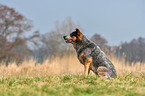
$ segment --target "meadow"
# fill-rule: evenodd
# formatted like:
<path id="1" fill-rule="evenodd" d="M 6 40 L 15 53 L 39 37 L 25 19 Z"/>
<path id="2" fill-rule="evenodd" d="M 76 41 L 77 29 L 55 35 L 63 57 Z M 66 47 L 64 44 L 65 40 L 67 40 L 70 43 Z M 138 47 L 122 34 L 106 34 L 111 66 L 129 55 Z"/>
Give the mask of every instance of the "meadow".
<path id="1" fill-rule="evenodd" d="M 80 64 L 76 56 L 76 54 L 70 54 L 72 55 L 57 56 L 47 59 L 41 64 L 35 62 L 37 61 L 33 60 L 26 60 L 22 62 L 23 63 L 18 66 L 15 62 L 13 62 L 7 66 L 6 65 L 4 61 L 0 65 L 0 96 L 75 96 L 94 96 L 98 95 L 103 96 L 145 96 L 145 64 L 139 62 L 130 64 L 130 63 L 125 61 L 124 58 L 120 59 L 113 55 L 108 55 L 109 58 L 113 63 L 116 69 L 118 76 L 117 78 L 113 79 L 107 79 L 101 78 L 97 76 L 93 73 L 86 77 L 83 74 L 83 65 Z"/>

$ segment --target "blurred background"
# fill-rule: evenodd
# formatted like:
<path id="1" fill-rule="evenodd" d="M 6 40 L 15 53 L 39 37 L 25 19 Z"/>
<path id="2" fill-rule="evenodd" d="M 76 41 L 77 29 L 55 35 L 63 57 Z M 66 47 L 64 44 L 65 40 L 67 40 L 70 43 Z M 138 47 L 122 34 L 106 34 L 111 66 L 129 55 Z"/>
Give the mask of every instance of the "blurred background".
<path id="1" fill-rule="evenodd" d="M 55 56 L 61 57 L 67 55 L 74 54 L 74 50 L 70 44 L 65 44 L 63 39 L 63 35 L 69 34 L 77 28 L 79 28 L 83 34 L 84 34 L 95 43 L 100 46 L 103 51 L 109 56 L 113 56 L 118 58 L 120 60 L 124 60 L 130 64 L 137 62 L 145 62 L 145 0 L 94 0 L 90 1 L 84 0 L 72 0 L 74 1 L 62 0 L 58 1 L 58 0 L 13 0 L 0 0 L 0 62 L 6 62 L 6 66 L 11 62 L 16 61 L 18 65 L 25 60 L 30 59 L 37 60 L 35 61 L 41 63 L 48 58 L 51 58 Z"/>

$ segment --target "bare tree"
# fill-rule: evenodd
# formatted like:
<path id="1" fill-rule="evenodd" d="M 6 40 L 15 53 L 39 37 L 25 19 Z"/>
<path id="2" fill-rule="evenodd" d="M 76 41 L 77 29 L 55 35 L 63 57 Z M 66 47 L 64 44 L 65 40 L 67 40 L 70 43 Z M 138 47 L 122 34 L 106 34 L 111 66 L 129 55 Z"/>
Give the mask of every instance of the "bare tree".
<path id="1" fill-rule="evenodd" d="M 17 52 L 13 50 L 15 50 L 17 46 L 22 45 L 26 45 L 26 42 L 33 39 L 34 38 L 39 36 L 38 31 L 34 32 L 35 33 L 31 36 L 27 37 L 26 38 L 25 33 L 30 31 L 32 27 L 31 21 L 29 20 L 25 17 L 19 13 L 14 10 L 13 8 L 9 8 L 9 7 L 4 5 L 0 5 L 0 61 L 5 60 L 7 61 L 11 59 L 16 59 L 20 58 L 20 54 Z"/>
<path id="2" fill-rule="evenodd" d="M 71 17 L 67 17 L 64 21 L 60 23 L 57 21 L 55 25 L 55 28 L 49 32 L 40 36 L 41 41 L 42 45 L 41 43 L 42 47 L 41 45 L 40 48 L 35 51 L 36 53 L 36 57 L 40 60 L 38 61 L 42 61 L 45 57 L 52 55 L 61 54 L 59 53 L 64 53 L 65 50 L 66 52 L 66 48 L 68 48 L 66 45 L 65 41 L 64 43 L 63 37 L 64 35 L 68 35 L 74 30 L 75 30 L 76 27 L 82 29 L 79 25 L 80 24 L 75 24 L 73 21 Z M 71 51 L 71 47 L 69 47 L 70 49 Z"/>
<path id="3" fill-rule="evenodd" d="M 107 45 L 108 41 L 104 38 L 100 36 L 100 35 L 96 33 L 97 34 L 94 34 L 91 38 L 92 41 L 102 48 L 103 48 Z"/>

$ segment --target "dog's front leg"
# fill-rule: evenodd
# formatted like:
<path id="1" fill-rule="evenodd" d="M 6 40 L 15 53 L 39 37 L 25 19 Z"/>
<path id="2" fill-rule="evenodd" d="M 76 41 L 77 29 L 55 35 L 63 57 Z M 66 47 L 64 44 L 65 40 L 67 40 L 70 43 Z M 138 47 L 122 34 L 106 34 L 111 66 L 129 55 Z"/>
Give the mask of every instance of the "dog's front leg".
<path id="1" fill-rule="evenodd" d="M 90 64 L 91 63 L 86 63 L 84 66 L 84 75 L 87 76 L 90 70 L 89 68 Z"/>
<path id="2" fill-rule="evenodd" d="M 79 56 L 79 60 L 81 61 L 84 66 L 84 75 L 87 76 L 89 74 L 90 70 L 89 68 L 91 63 L 92 63 L 92 57 L 91 56 L 87 56 L 83 54 L 85 53 L 81 53 Z"/>

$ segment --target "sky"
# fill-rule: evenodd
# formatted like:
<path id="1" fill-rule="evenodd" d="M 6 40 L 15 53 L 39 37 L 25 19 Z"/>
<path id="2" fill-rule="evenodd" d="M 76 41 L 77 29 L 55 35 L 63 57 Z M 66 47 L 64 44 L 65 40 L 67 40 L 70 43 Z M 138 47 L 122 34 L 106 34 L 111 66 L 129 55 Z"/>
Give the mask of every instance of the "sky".
<path id="1" fill-rule="evenodd" d="M 57 21 L 62 22 L 66 17 L 70 16 L 73 20 L 75 22 L 79 23 L 84 30 L 85 31 L 81 33 L 84 33 L 89 37 L 93 36 L 96 33 L 100 34 L 100 35 L 108 40 L 110 46 L 111 45 L 118 45 L 122 43 L 120 42 L 130 42 L 133 38 L 144 37 L 145 39 L 145 0 L 0 0 L 0 4 L 3 4 L 15 9 L 17 11 L 22 14 L 27 18 L 33 21 L 34 28 L 31 30 L 39 30 L 41 34 L 48 32 L 53 29 L 54 29 L 55 23 Z"/>

